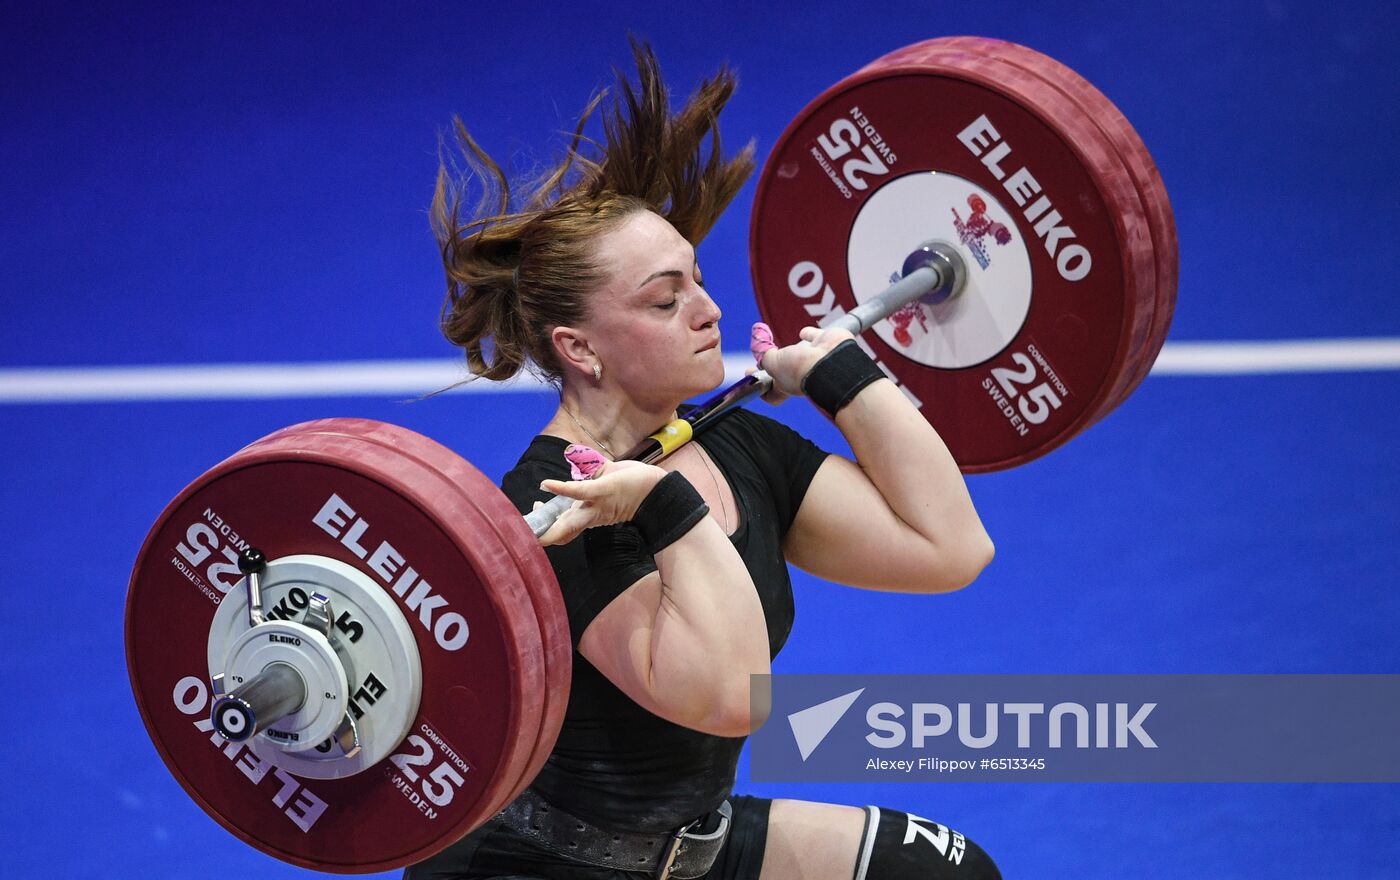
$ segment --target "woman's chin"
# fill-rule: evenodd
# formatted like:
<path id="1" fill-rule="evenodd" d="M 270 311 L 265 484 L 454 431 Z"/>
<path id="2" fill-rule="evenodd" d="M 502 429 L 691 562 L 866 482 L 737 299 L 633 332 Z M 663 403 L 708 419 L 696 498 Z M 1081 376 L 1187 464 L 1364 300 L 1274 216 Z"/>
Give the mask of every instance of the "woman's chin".
<path id="1" fill-rule="evenodd" d="M 698 354 L 692 362 L 679 368 L 671 375 L 672 381 L 657 382 L 654 373 L 647 388 L 648 396 L 658 394 L 670 399 L 682 401 L 691 400 L 710 393 L 722 385 L 725 379 L 725 369 L 722 355 L 705 352 Z"/>
<path id="2" fill-rule="evenodd" d="M 716 355 L 703 369 L 697 371 L 697 381 L 702 387 L 695 393 L 702 394 L 714 390 L 724 383 L 725 376 L 725 368 L 722 355 Z M 718 353 L 718 348 L 711 350 Z"/>

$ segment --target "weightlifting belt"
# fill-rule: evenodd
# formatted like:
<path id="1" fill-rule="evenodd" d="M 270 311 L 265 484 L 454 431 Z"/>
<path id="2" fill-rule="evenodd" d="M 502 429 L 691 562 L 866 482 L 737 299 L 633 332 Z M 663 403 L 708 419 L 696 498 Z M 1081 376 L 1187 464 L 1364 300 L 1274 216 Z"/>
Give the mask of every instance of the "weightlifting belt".
<path id="1" fill-rule="evenodd" d="M 500 821 L 534 844 L 570 860 L 621 871 L 648 873 L 654 878 L 684 880 L 701 877 L 710 869 L 724 843 L 729 829 L 732 807 L 726 799 L 716 810 L 669 833 L 650 834 L 614 831 L 602 828 L 549 804 L 531 788 L 527 789 L 497 816 Z"/>

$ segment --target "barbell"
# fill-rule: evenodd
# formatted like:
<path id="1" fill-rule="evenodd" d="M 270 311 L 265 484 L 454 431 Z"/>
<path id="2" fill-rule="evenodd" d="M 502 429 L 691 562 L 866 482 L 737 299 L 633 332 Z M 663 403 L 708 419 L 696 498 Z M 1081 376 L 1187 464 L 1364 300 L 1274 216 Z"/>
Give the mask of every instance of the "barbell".
<path id="1" fill-rule="evenodd" d="M 128 669 L 136 703 L 159 755 L 190 796 L 223 827 L 263 852 L 301 867 L 345 873 L 390 870 L 430 857 L 491 817 L 529 785 L 554 746 L 567 704 L 573 652 L 560 590 L 536 537 L 568 500 L 526 517 L 471 463 L 431 439 L 397 426 L 360 419 L 327 419 L 290 426 L 251 443 L 189 484 L 159 515 L 138 555 L 128 590 L 125 628 Z M 780 341 L 809 324 L 848 326 L 868 353 L 928 418 L 967 473 L 1008 468 L 1044 455 L 1108 414 L 1142 381 L 1163 345 L 1175 301 L 1178 257 L 1171 208 L 1155 165 L 1132 127 L 1102 93 L 1064 66 L 1024 46 L 966 36 L 925 41 L 886 55 L 830 88 L 805 108 L 781 135 L 760 176 L 751 222 L 750 257 L 760 312 Z M 762 372 L 730 386 L 645 442 L 630 455 L 655 461 L 765 387 Z"/>

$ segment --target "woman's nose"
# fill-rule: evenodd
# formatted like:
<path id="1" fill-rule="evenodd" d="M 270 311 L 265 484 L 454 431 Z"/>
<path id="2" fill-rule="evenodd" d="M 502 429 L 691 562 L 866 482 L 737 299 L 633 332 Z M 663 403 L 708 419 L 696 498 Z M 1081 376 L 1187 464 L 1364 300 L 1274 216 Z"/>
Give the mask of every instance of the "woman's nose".
<path id="1" fill-rule="evenodd" d="M 694 299 L 694 311 L 693 326 L 697 329 L 701 329 L 718 321 L 722 315 L 720 308 L 704 289 L 700 289 Z"/>

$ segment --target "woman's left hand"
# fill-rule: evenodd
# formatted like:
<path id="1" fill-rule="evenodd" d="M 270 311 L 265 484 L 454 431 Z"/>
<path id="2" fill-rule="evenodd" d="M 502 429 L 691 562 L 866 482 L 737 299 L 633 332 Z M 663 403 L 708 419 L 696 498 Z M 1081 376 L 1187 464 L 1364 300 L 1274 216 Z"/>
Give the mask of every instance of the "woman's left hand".
<path id="1" fill-rule="evenodd" d="M 766 402 L 777 404 L 791 396 L 803 395 L 802 383 L 813 366 L 839 344 L 855 337 L 849 331 L 836 327 L 820 328 L 815 326 L 803 327 L 799 333 L 801 343 L 778 347 L 773 344 L 771 334 L 766 325 L 756 324 L 752 335 L 751 348 L 759 366 L 773 378 L 773 388 L 762 397 Z"/>

